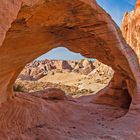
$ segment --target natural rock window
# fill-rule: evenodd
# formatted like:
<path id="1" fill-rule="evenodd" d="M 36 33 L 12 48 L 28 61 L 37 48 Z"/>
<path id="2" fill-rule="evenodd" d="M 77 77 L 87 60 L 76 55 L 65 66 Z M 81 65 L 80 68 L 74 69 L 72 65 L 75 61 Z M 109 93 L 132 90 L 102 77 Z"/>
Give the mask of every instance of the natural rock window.
<path id="1" fill-rule="evenodd" d="M 18 77 L 14 85 L 14 90 L 17 92 L 34 92 L 46 89 L 47 88 L 58 88 L 63 90 L 68 95 L 73 97 L 77 97 L 95 94 L 96 93 L 108 85 L 110 80 L 112 79 L 114 71 L 108 66 L 102 63 L 95 59 L 89 59 L 84 57 L 77 53 L 74 53 L 65 48 L 60 47 L 62 48 L 54 49 L 43 55 L 38 58 L 32 62 L 28 64 L 27 64 Z M 53 58 L 51 59 L 47 59 L 47 55 L 49 58 Z M 64 51 L 63 53 L 60 51 Z"/>

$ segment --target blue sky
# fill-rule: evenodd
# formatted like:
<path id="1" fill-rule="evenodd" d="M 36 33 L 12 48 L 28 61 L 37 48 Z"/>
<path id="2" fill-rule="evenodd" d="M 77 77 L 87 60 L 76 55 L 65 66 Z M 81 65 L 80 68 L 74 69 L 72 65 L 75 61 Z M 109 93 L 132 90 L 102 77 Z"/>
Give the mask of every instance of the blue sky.
<path id="1" fill-rule="evenodd" d="M 110 14 L 112 18 L 118 25 L 119 26 L 121 27 L 121 24 L 124 13 L 127 11 L 129 12 L 130 10 L 131 12 L 132 8 L 133 10 L 136 2 L 136 0 L 96 0 L 99 5 L 104 9 L 106 10 L 106 12 Z"/>
<path id="2" fill-rule="evenodd" d="M 124 13 L 127 11 L 129 12 L 130 11 L 133 9 L 134 9 L 135 4 L 136 0 L 96 0 L 97 2 L 102 8 L 106 10 L 106 12 L 110 14 L 113 20 L 117 23 L 120 28 L 121 26 L 121 24 Z M 68 49 L 61 47 L 53 49 L 52 50 L 38 58 L 39 59 L 55 59 L 72 60 L 83 59 L 84 57 L 77 53 L 70 52 Z"/>
<path id="3" fill-rule="evenodd" d="M 78 53 L 74 53 L 70 51 L 66 48 L 62 47 L 60 47 L 58 48 L 52 49 L 52 50 L 38 58 L 41 60 L 46 59 L 54 59 L 69 60 L 76 60 L 85 58 Z"/>

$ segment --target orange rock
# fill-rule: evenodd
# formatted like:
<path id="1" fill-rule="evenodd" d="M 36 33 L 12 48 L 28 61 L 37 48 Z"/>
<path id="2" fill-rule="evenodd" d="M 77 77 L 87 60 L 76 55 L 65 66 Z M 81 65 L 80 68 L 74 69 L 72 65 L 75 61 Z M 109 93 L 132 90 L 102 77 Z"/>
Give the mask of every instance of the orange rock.
<path id="1" fill-rule="evenodd" d="M 136 6 L 136 9 L 140 8 L 140 0 L 137 0 L 136 4 L 135 8 Z"/>
<path id="2" fill-rule="evenodd" d="M 136 53 L 138 57 L 140 63 L 140 11 L 139 6 L 140 8 L 140 1 L 138 0 L 136 4 L 136 10 L 132 10 L 130 13 L 126 13 L 124 16 L 122 25 L 122 29 L 123 35 L 129 45 L 133 48 Z"/>
<path id="3" fill-rule="evenodd" d="M 112 67 L 119 76 L 120 74 L 123 80 L 119 80 L 121 85 L 122 81 L 127 83 L 128 90 L 131 96 L 135 94 L 140 91 L 134 91 L 134 89 L 138 89 L 139 77 L 140 73 L 139 66 L 136 56 L 132 49 L 128 46 L 124 40 L 118 27 L 114 23 L 110 17 L 106 13 L 106 12 L 99 7 L 96 2 L 75 0 L 73 1 L 68 0 L 68 1 L 59 0 L 57 1 L 53 0 L 51 1 L 46 1 L 43 3 L 40 1 L 31 4 L 32 6 L 24 4 L 19 13 L 18 12 L 21 6 L 10 2 L 11 7 L 15 7 L 14 8 L 14 14 L 11 19 L 11 12 L 13 12 L 13 9 L 9 9 L 5 10 L 7 5 L 3 4 L 3 13 L 8 17 L 0 20 L 4 21 L 1 26 L 6 30 L 1 30 L 1 34 L 6 34 L 3 44 L 0 49 L 0 64 L 1 68 L 0 72 L 1 78 L 1 86 L 4 87 L 9 87 L 1 89 L 1 102 L 6 101 L 7 97 L 13 96 L 12 91 L 12 87 L 15 80 L 19 73 L 26 64 L 47 51 L 58 46 L 64 46 L 74 52 L 80 52 L 83 56 L 91 58 L 97 58 L 102 62 Z M 18 14 L 17 18 L 14 15 Z M 77 9 L 74 7 L 78 5 Z M 9 30 L 10 23 L 12 23 Z M 8 30 L 7 34 L 6 33 L 7 29 Z M 130 85 L 134 85 L 130 87 Z"/>
<path id="4" fill-rule="evenodd" d="M 72 138 L 73 139 L 77 139 L 77 133 L 79 139 L 94 139 L 94 135 L 102 130 L 103 138 L 99 135 L 98 139 L 122 139 L 124 135 L 124 139 L 137 139 L 136 132 L 132 133 L 139 123 L 140 97 L 140 68 L 136 54 L 125 41 L 120 30 L 110 17 L 102 8 L 98 6 L 95 0 L 33 0 L 23 0 L 25 1 L 18 0 L 8 1 L 2 0 L 0 2 L 0 46 L 0 103 L 5 103 L 0 109 L 0 129 L 1 127 L 0 135 L 2 139 L 40 139 L 44 140 L 48 139 L 51 140 L 59 139 L 63 140 Z M 109 103 L 112 104 L 114 99 L 121 100 L 121 105 L 126 103 L 116 95 L 119 91 L 122 95 L 125 91 L 126 96 L 118 96 L 125 99 L 131 96 L 132 100 L 129 112 L 127 116 L 108 125 L 110 125 L 106 132 L 112 134 L 112 136 L 104 135 L 105 124 L 102 129 L 97 129 L 96 125 L 100 128 L 101 123 L 95 120 L 94 117 L 87 117 L 91 108 L 95 111 L 99 108 L 93 109 L 89 103 L 86 108 L 86 105 L 78 102 L 80 104 L 69 103 L 73 105 L 64 106 L 70 102 L 55 104 L 47 103 L 43 100 L 43 101 L 29 95 L 21 96 L 21 98 L 15 97 L 13 91 L 13 85 L 17 77 L 25 65 L 41 55 L 58 46 L 63 46 L 74 52 L 78 52 L 86 57 L 99 59 L 102 62 L 112 67 L 115 72 L 114 76 L 106 90 L 102 90 L 101 95 L 96 97 L 95 101 L 99 101 L 99 103 L 107 104 L 108 98 L 109 95 Z M 70 129 L 71 124 L 76 124 L 78 122 L 76 131 Z M 104 109 L 100 110 L 100 113 L 106 114 L 107 111 L 106 106 L 102 105 Z M 117 138 L 114 135 L 112 126 L 117 128 Z M 109 113 L 105 116 L 113 116 L 115 113 Z M 105 101 L 97 100 L 106 96 Z M 61 126 L 63 124 L 63 129 L 56 126 Z M 17 99 L 11 100 L 12 96 Z M 117 100 L 115 105 L 120 104 Z M 42 130 L 41 128 L 43 124 L 44 128 Z M 88 97 L 85 101 L 90 100 Z M 92 125 L 88 122 L 92 121 Z M 73 118 L 74 123 L 71 123 Z M 48 107 L 52 109 L 47 109 Z"/>

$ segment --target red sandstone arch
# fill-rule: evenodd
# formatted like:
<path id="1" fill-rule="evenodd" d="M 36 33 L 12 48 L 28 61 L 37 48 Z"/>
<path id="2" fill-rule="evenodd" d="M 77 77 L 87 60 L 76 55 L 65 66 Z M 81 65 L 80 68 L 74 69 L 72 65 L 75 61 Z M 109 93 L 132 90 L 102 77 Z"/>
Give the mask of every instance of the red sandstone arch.
<path id="1" fill-rule="evenodd" d="M 87 0 L 37 0 L 34 1 L 30 0 L 24 0 L 24 2 L 14 0 L 13 3 L 9 1 L 8 3 L 10 8 L 6 9 L 7 6 L 5 0 L 2 0 L 1 3 L 3 2 L 3 10 L 0 14 L 0 21 L 2 21 L 1 28 L 1 33 L 0 44 L 2 44 L 0 51 L 0 89 L 1 87 L 0 96 L 0 101 L 1 103 L 5 101 L 13 96 L 13 92 L 12 87 L 15 80 L 17 76 L 22 69 L 26 64 L 47 51 L 58 46 L 63 46 L 69 49 L 74 52 L 78 52 L 87 57 L 92 58 L 96 58 L 102 62 L 112 67 L 115 71 L 114 77 L 107 88 L 102 91 L 104 95 L 104 93 L 108 93 L 112 96 L 116 96 L 119 92 L 123 94 L 126 88 L 132 98 L 132 108 L 136 109 L 139 104 L 140 100 L 140 68 L 137 57 L 132 49 L 128 46 L 123 38 L 121 33 L 117 25 L 113 22 L 111 18 L 103 9 L 99 7 L 95 1 Z"/>
<path id="2" fill-rule="evenodd" d="M 136 9 L 140 7 L 140 0 L 137 0 L 136 4 L 135 8 L 136 6 Z"/>

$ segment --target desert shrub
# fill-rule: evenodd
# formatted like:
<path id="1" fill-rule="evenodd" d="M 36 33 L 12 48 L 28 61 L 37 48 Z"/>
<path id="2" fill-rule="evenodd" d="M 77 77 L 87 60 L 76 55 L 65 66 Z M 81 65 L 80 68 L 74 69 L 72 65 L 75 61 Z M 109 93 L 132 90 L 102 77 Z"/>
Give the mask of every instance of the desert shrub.
<path id="1" fill-rule="evenodd" d="M 13 88 L 14 91 L 19 92 L 24 92 L 24 87 L 21 85 L 14 85 Z"/>

